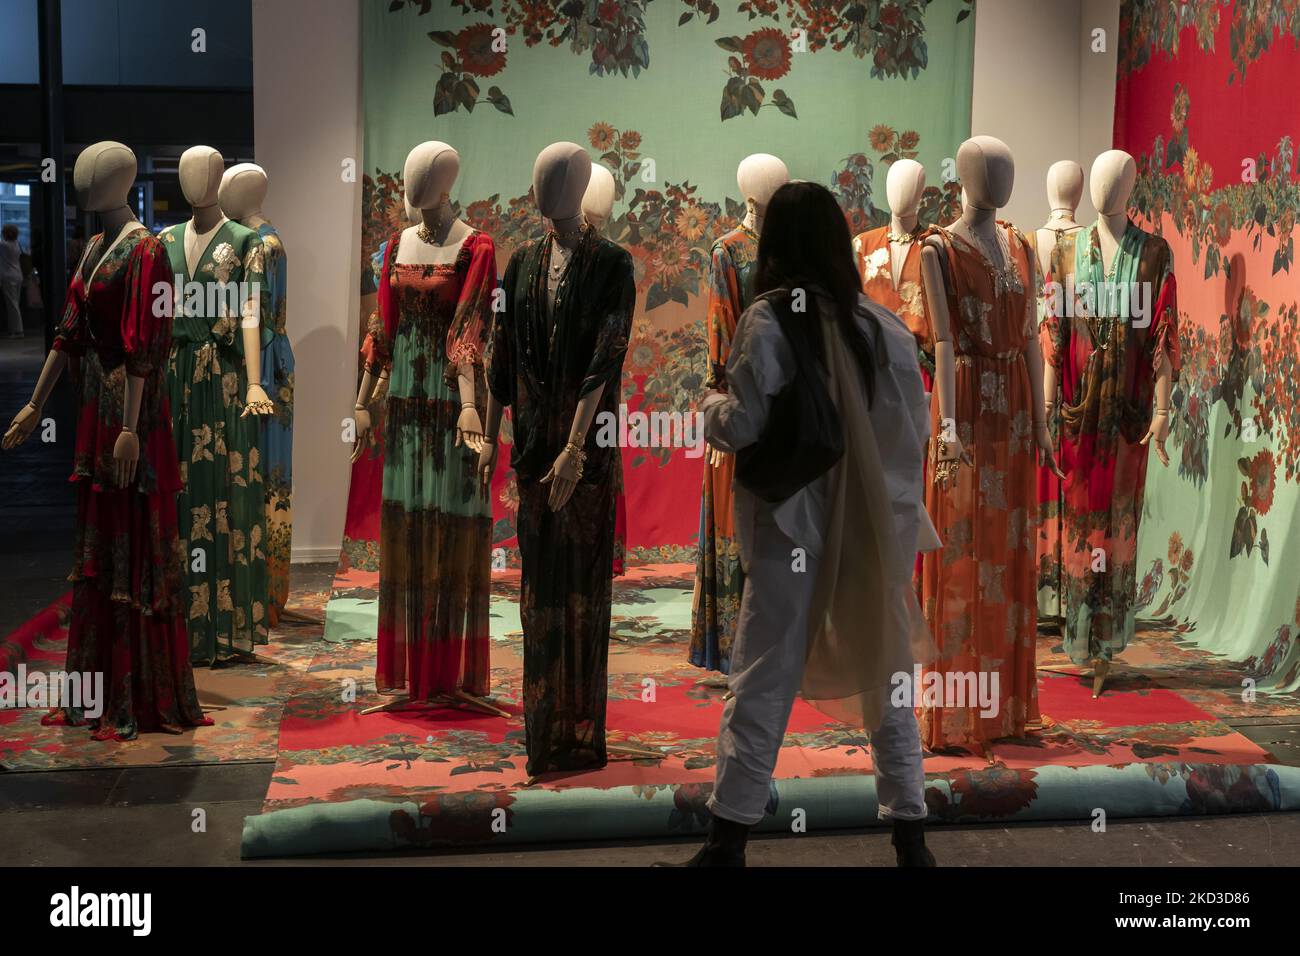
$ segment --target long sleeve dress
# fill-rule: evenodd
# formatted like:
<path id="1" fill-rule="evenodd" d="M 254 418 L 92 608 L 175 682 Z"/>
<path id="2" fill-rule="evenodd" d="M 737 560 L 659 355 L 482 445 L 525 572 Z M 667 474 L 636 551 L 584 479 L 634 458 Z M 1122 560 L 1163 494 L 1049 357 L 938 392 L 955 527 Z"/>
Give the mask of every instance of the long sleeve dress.
<path id="1" fill-rule="evenodd" d="M 260 308 L 261 290 L 265 283 L 263 243 L 255 231 L 227 220 L 214 233 L 190 276 L 184 243 L 189 222 L 168 228 L 160 236 L 181 286 L 174 309 L 171 352 L 167 365 L 174 438 L 183 484 L 177 506 L 189 591 L 188 622 L 193 662 L 211 665 L 268 643 L 268 591 L 264 483 L 260 444 L 261 425 L 257 416 L 242 417 L 248 388 L 241 323 L 241 314 Z M 270 327 L 262 322 L 260 346 L 265 347 L 273 336 Z"/>
<path id="2" fill-rule="evenodd" d="M 183 728 L 213 723 L 202 715 L 193 679 L 184 614 L 186 606 L 175 501 L 181 482 L 174 448 L 164 366 L 171 338 L 166 318 L 155 316 L 154 305 L 160 287 L 169 296 L 172 273 L 161 243 L 142 227 L 119 241 L 86 281 L 80 268 L 71 280 L 65 313 L 54 340 L 54 350 L 81 358 L 80 396 L 73 475 L 78 511 L 67 663 L 69 673 L 102 673 L 106 698 L 101 716 L 89 719 L 82 708 L 66 708 L 46 718 L 49 723 L 92 724 L 95 739 L 131 739 L 139 732 L 181 732 Z M 128 488 L 115 485 L 113 450 L 121 430 L 127 376 L 145 380 L 135 429 L 141 449 L 135 476 Z M 101 234 L 92 240 L 88 261 L 98 260 L 105 240 Z"/>
<path id="3" fill-rule="evenodd" d="M 464 239 L 454 263 L 436 265 L 395 263 L 400 234 L 388 240 L 379 286 L 379 318 L 362 347 L 368 372 L 390 372 L 385 422 L 380 541 L 380 585 L 376 687 L 382 692 L 405 692 L 411 700 L 427 700 L 461 691 L 480 696 L 489 691 L 491 505 L 479 491 L 475 455 L 465 446 L 455 446 L 456 426 L 462 408 L 457 379 L 461 365 L 473 367 L 478 414 L 485 416 L 484 354 L 496 281 L 495 248 L 489 235 L 475 230 Z"/>
<path id="4" fill-rule="evenodd" d="M 1064 470 L 1061 551 L 1063 646 L 1075 663 L 1111 658 L 1126 647 L 1135 630 L 1136 550 L 1150 446 L 1140 444 L 1152 421 L 1155 381 L 1165 358 L 1176 376 L 1180 365 L 1176 286 L 1169 247 L 1164 240 L 1129 223 L 1107 275 L 1104 270 L 1096 225 L 1061 239 L 1053 255 L 1055 276 L 1073 276 L 1076 297 L 1066 315 L 1049 315 L 1046 360 L 1057 369 L 1061 387 L 1060 467 Z M 1132 290 L 1134 282 L 1149 292 L 1149 316 L 1138 315 L 1121 299 L 1095 293 L 1106 282 L 1110 289 Z M 1083 297 L 1091 289 L 1091 305 Z"/>
<path id="5" fill-rule="evenodd" d="M 921 576 L 922 606 L 940 657 L 926 670 L 955 691 L 953 697 L 925 705 L 921 717 L 922 742 L 931 749 L 958 747 L 983 752 L 993 739 L 1023 736 L 1028 724 L 1039 719 L 1035 663 L 1036 639 L 1036 530 L 1037 500 L 1033 412 L 1041 397 L 1033 395 L 1023 353 L 1029 336 L 1037 334 L 1034 253 L 1024 236 L 1007 223 L 1000 223 L 1011 259 L 1007 273 L 994 269 L 975 247 L 951 232 L 941 232 L 955 366 L 955 425 L 958 438 L 974 463 L 958 467 L 955 483 L 945 488 L 931 482 L 927 486 L 927 509 L 945 546 L 924 555 Z M 990 692 L 994 674 L 998 680 L 993 714 L 968 697 L 956 699 L 969 677 L 983 678 Z M 937 390 L 932 401 L 932 434 L 942 434 Z"/>
<path id="6" fill-rule="evenodd" d="M 295 361 L 286 328 L 287 261 L 283 243 L 270 222 L 264 222 L 256 229 L 263 245 L 265 279 L 262 292 L 261 319 L 273 336 L 263 348 L 261 360 L 261 385 L 275 407 L 273 415 L 262 416 L 261 449 L 265 490 L 268 584 L 267 624 L 274 628 L 287 602 L 292 544 L 292 458 Z"/>
<path id="7" fill-rule="evenodd" d="M 619 447 L 603 447 L 597 440 L 603 415 L 617 417 L 622 368 L 635 304 L 635 284 L 630 254 L 588 228 L 571 254 L 552 306 L 548 308 L 546 282 L 551 252 L 550 237 L 525 243 L 514 252 L 504 275 L 505 309 L 495 315 L 488 362 L 488 383 L 495 400 L 512 409 L 513 437 L 512 460 L 519 491 L 518 534 L 521 564 L 521 616 L 524 635 L 524 699 L 528 774 L 601 767 L 606 763 L 605 714 L 615 526 L 615 496 L 621 462 Z M 556 513 L 548 505 L 551 484 L 540 483 L 566 445 L 579 399 L 603 386 L 603 393 L 585 443 L 586 460 L 583 475 L 568 502 Z"/>
<path id="8" fill-rule="evenodd" d="M 745 579 L 735 538 L 732 489 L 735 458 L 728 453 L 717 466 L 706 461 L 704 468 L 697 563 L 693 600 L 689 660 L 693 665 L 727 673 Z M 752 279 L 757 256 L 757 235 L 743 225 L 719 238 L 713 245 L 708 282 L 707 318 L 709 362 L 708 388 L 726 391 L 726 369 L 739 318 L 752 300 Z"/>

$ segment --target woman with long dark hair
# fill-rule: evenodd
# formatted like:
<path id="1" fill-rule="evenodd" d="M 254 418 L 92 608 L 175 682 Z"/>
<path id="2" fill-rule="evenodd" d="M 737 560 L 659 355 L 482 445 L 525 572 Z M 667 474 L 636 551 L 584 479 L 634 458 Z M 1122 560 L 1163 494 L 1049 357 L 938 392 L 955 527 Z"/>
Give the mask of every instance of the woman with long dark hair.
<path id="1" fill-rule="evenodd" d="M 706 438 L 712 446 L 737 455 L 735 519 L 746 578 L 717 749 L 717 780 L 708 804 L 712 817 L 707 842 L 687 866 L 743 865 L 748 829 L 762 818 L 769 804 L 772 776 L 796 693 L 829 715 L 870 729 L 880 817 L 892 820 L 898 865 L 935 865 L 923 839 L 924 803 L 921 749 L 910 695 L 890 694 L 902 674 L 910 684 L 916 642 L 928 637 L 909 580 L 916 550 L 939 544 L 923 508 L 922 458 L 928 437 L 928 412 L 912 336 L 900 319 L 862 296 L 845 219 L 831 192 L 815 183 L 793 182 L 776 191 L 769 204 L 758 247 L 754 304 L 742 315 L 727 368 L 728 393 L 708 392 L 703 402 Z"/>

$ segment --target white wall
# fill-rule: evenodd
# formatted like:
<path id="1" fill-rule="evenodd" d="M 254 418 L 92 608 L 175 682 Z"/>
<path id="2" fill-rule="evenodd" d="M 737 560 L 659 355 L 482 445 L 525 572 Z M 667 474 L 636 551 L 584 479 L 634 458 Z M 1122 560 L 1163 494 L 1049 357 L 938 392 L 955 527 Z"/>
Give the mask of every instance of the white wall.
<path id="1" fill-rule="evenodd" d="M 362 171 L 359 84 L 359 0 L 253 0 L 256 160 L 267 169 L 271 184 L 266 211 L 285 241 L 289 258 L 288 324 L 297 363 L 294 460 L 294 561 L 334 560 L 341 538 L 349 476 L 346 449 L 340 438 L 340 422 L 353 408 L 357 347 L 356 297 L 359 284 L 360 184 L 341 181 L 341 162 L 353 157 Z M 999 136 L 1013 149 L 1017 167 L 1016 188 L 1003 216 L 1027 231 L 1042 223 L 1049 213 L 1044 184 L 1047 167 L 1059 159 L 1073 158 L 1088 170 L 1093 158 L 1111 144 L 1119 0 L 979 0 L 976 21 L 972 132 Z M 1091 29 L 1097 25 L 1106 30 L 1106 53 L 1091 53 Z M 1078 220 L 1089 223 L 1095 215 L 1085 192 Z"/>
<path id="2" fill-rule="evenodd" d="M 296 361 L 295 425 L 294 438 L 293 555 L 294 561 L 335 560 L 340 545 L 349 477 L 348 448 L 342 443 L 340 422 L 354 407 L 357 348 L 357 291 L 359 287 L 360 184 L 343 182 L 342 162 L 355 158 L 360 177 L 359 0 L 253 0 L 253 28 L 256 161 L 267 170 L 270 186 L 265 212 L 283 238 L 288 258 L 287 326 Z"/>
<path id="3" fill-rule="evenodd" d="M 1000 215 L 1026 231 L 1043 224 L 1050 211 L 1045 188 L 1046 170 L 1056 161 L 1070 158 L 1081 164 L 1086 175 L 1096 154 L 1111 147 L 1120 0 L 982 0 L 977 4 L 972 115 L 972 133 L 997 136 L 1010 146 L 1016 161 L 1016 183 L 1011 200 Z M 1086 190 L 1076 219 L 1089 224 L 1096 216 Z M 1093 27 L 1105 29 L 1105 53 L 1091 52 Z"/>

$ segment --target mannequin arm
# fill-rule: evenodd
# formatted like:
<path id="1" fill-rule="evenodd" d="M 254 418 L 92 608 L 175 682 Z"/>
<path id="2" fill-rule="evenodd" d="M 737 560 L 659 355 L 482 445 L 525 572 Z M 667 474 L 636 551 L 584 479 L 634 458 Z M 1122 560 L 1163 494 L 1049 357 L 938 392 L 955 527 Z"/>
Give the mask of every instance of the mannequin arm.
<path id="1" fill-rule="evenodd" d="M 486 495 L 489 490 L 496 462 L 498 445 L 497 441 L 504 408 L 496 398 L 489 391 L 485 415 L 486 420 L 482 436 L 478 465 L 481 491 Z"/>
<path id="2" fill-rule="evenodd" d="M 116 480 L 119 487 L 126 487 L 134 479 L 138 464 L 139 454 L 139 441 L 136 432 L 144 387 L 144 378 L 127 375 L 124 392 L 122 430 L 115 441 L 113 454 Z"/>
<path id="3" fill-rule="evenodd" d="M 40 412 L 58 380 L 68 360 L 68 354 L 56 349 L 50 351 L 38 379 L 30 401 L 19 412 L 4 435 L 2 445 L 4 450 L 9 450 L 22 444 L 29 436 L 40 420 Z"/>
<path id="4" fill-rule="evenodd" d="M 241 328 L 241 332 L 245 358 L 246 376 L 248 384 L 244 411 L 242 416 L 270 414 L 274 411 L 274 406 L 261 386 L 261 339 L 260 324 L 250 325 L 246 323 Z"/>
<path id="5" fill-rule="evenodd" d="M 1172 367 L 1167 356 L 1163 356 L 1157 374 L 1155 386 L 1155 406 L 1149 430 L 1139 444 L 1148 445 L 1154 440 L 1157 456 L 1163 465 L 1169 465 L 1169 459 L 1165 446 L 1170 426 L 1170 406 L 1172 387 Z"/>
<path id="6" fill-rule="evenodd" d="M 955 362 L 945 282 L 940 263 L 939 251 L 928 243 L 922 248 L 922 276 L 930 320 L 932 337 L 935 344 L 935 377 L 934 388 L 937 396 L 938 428 L 934 440 L 944 443 L 940 460 L 951 460 L 963 456 L 963 449 L 956 433 L 955 390 Z"/>
<path id="7" fill-rule="evenodd" d="M 1040 452 L 1040 463 L 1059 478 L 1065 478 L 1056 461 L 1053 442 L 1047 423 L 1046 412 L 1049 402 L 1034 403 L 1031 399 L 1035 396 L 1044 396 L 1048 394 L 1045 390 L 1047 383 L 1039 340 L 1037 334 L 1030 334 L 1026 339 L 1024 354 L 1030 384 L 1031 410 L 1035 442 Z M 1055 369 L 1050 369 L 1053 396 L 1055 391 Z M 1033 307 L 1032 300 L 1028 306 Z"/>
<path id="8" fill-rule="evenodd" d="M 367 439 L 373 427 L 368 406 L 374 399 L 387 375 L 381 372 L 377 378 L 371 370 L 366 370 L 363 374 L 354 405 L 354 444 L 350 459 L 354 463 L 360 458 L 367 444 Z"/>
<path id="9" fill-rule="evenodd" d="M 455 444 L 459 447 L 462 443 L 476 454 L 481 453 L 483 448 L 483 430 L 475 402 L 474 367 L 469 363 L 462 363 L 458 369 L 458 386 L 461 408 L 457 424 Z"/>
<path id="10" fill-rule="evenodd" d="M 579 449 L 583 448 L 586 435 L 606 387 L 602 384 L 586 394 L 578 402 L 566 447 L 557 458 L 541 483 L 553 482 L 548 502 L 552 511 L 558 511 L 565 505 L 571 496 L 581 475 L 582 461 L 570 449 L 575 446 Z"/>

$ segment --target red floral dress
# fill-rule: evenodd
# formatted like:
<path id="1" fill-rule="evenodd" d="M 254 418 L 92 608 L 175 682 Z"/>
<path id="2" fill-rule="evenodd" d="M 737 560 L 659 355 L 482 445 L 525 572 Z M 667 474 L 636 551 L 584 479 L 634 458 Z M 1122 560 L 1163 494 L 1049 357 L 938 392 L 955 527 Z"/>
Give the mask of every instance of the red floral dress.
<path id="1" fill-rule="evenodd" d="M 80 359 L 80 400 L 72 481 L 76 486 L 78 517 L 67 661 L 68 672 L 103 674 L 102 712 L 92 717 L 87 707 L 63 707 L 44 718 L 46 723 L 92 724 L 95 739 L 132 739 L 139 731 L 179 733 L 185 728 L 213 723 L 203 716 L 194 684 L 185 622 L 175 500 L 181 486 L 163 370 L 170 346 L 169 319 L 155 315 L 156 284 L 170 303 L 173 274 L 160 241 L 140 228 L 120 241 L 86 281 L 81 269 L 71 282 L 65 311 L 53 348 Z M 136 431 L 141 449 L 136 474 L 129 487 L 116 487 L 113 448 L 120 434 L 127 375 L 145 379 Z M 93 240 L 85 262 L 97 262 L 105 241 L 102 235 Z"/>

